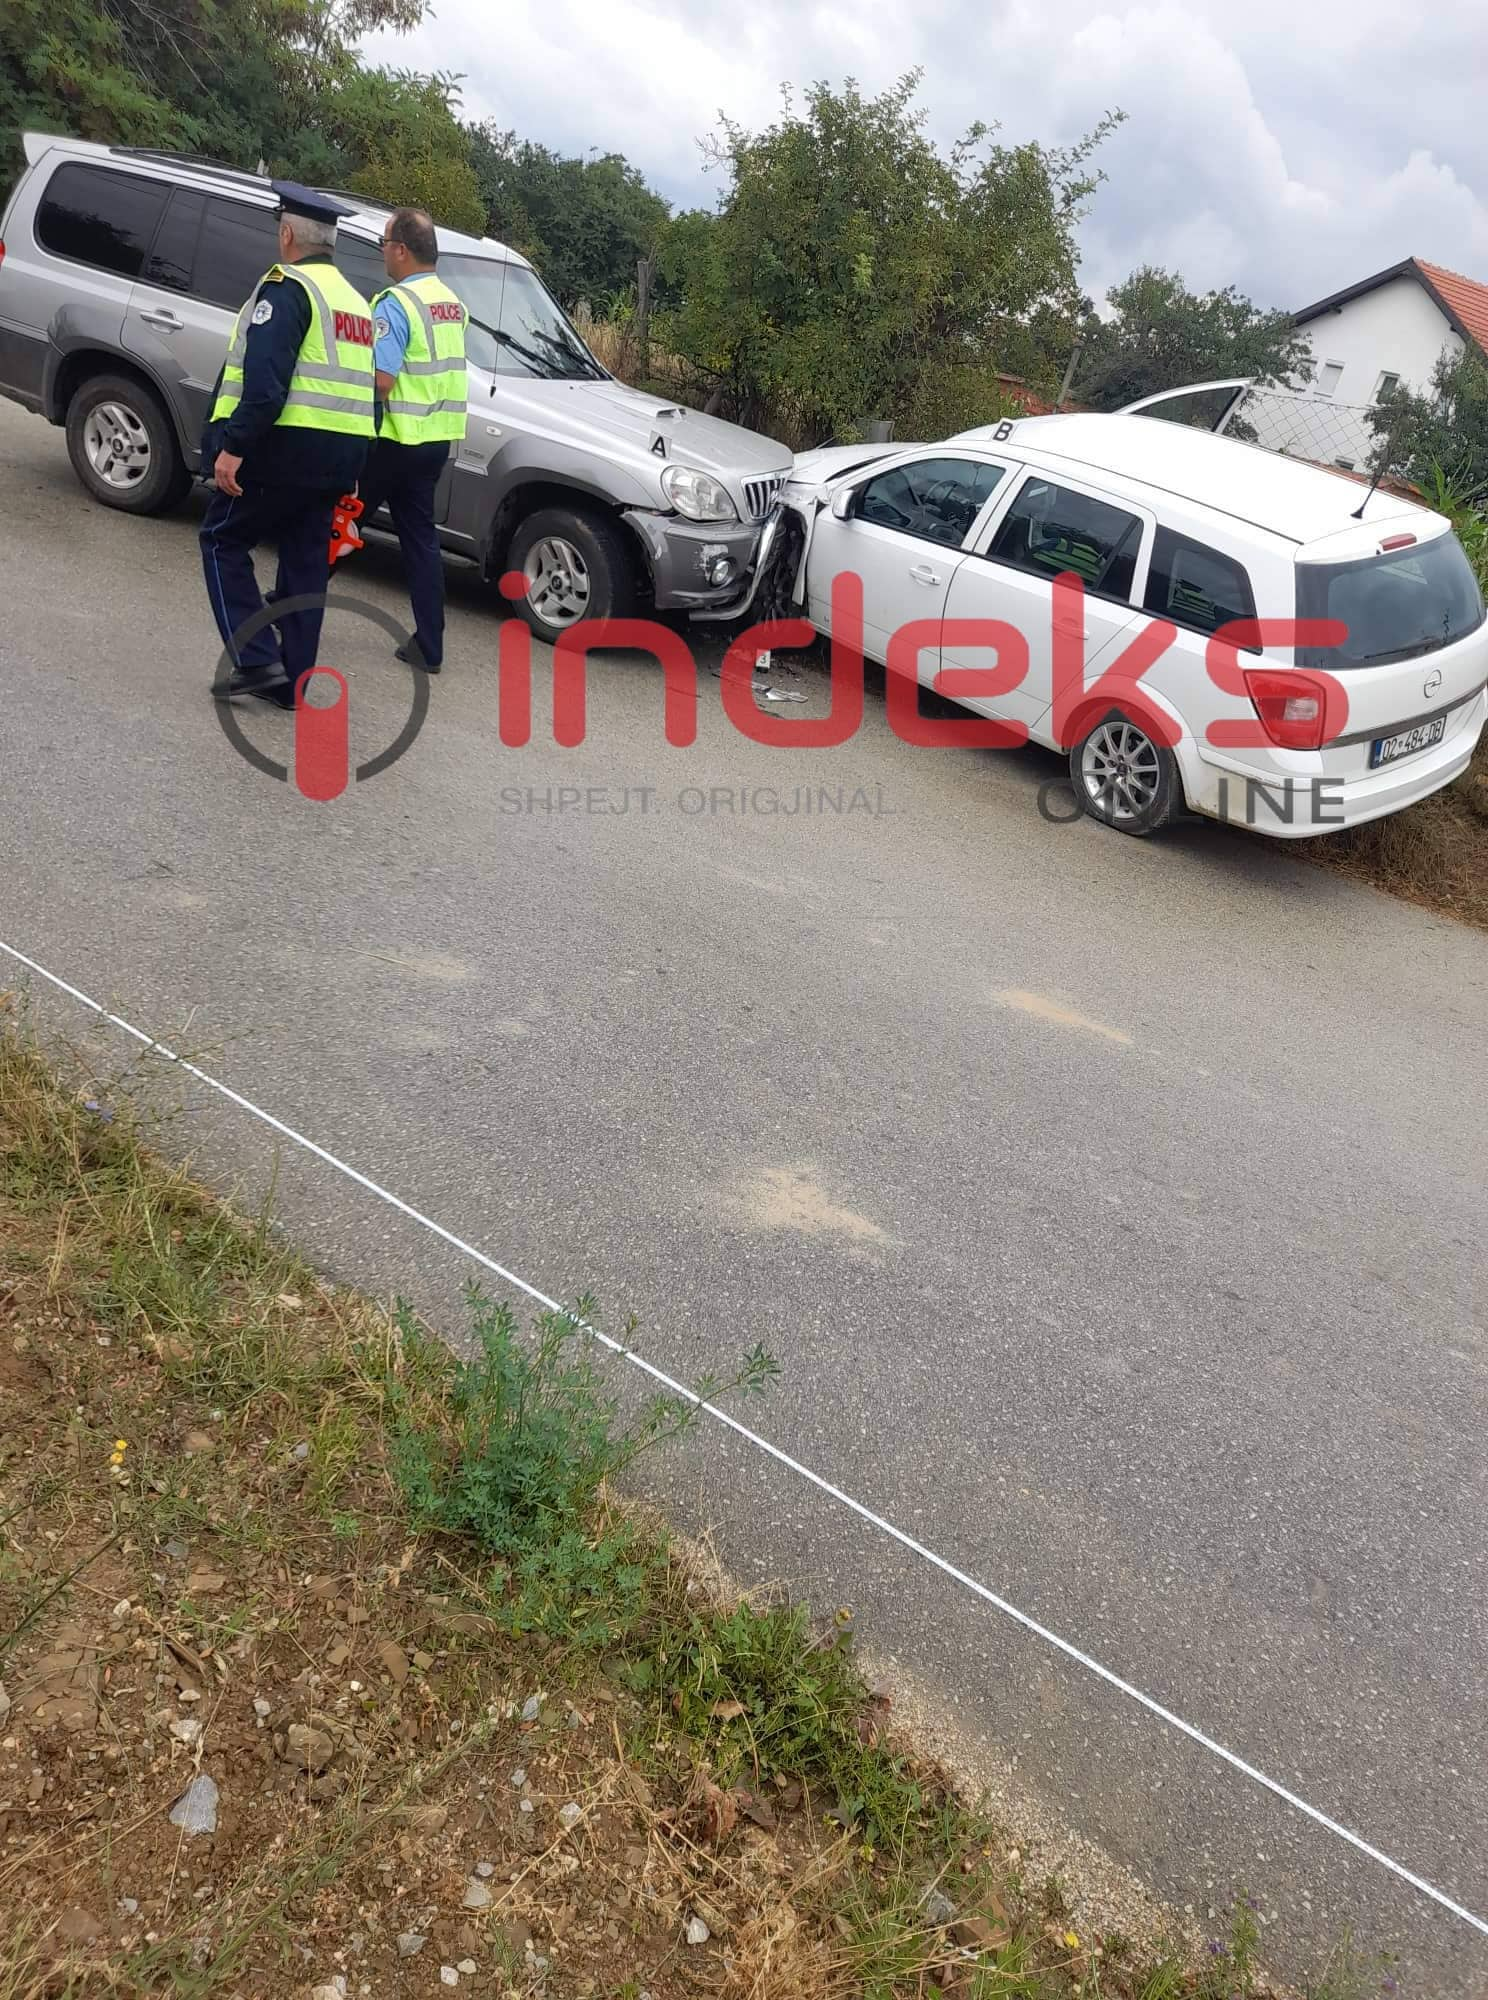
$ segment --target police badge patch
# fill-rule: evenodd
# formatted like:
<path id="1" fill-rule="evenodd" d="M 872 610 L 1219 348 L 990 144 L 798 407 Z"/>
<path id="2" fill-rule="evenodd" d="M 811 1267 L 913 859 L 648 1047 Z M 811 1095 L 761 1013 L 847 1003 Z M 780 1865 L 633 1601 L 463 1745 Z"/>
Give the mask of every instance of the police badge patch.
<path id="1" fill-rule="evenodd" d="M 378 317 L 374 323 L 374 333 L 377 340 L 384 340 L 390 332 L 390 323 L 386 317 Z"/>
<path id="2" fill-rule="evenodd" d="M 251 325 L 261 325 L 267 323 L 272 317 L 273 307 L 270 301 L 265 299 L 259 301 L 254 310 L 251 317 Z"/>

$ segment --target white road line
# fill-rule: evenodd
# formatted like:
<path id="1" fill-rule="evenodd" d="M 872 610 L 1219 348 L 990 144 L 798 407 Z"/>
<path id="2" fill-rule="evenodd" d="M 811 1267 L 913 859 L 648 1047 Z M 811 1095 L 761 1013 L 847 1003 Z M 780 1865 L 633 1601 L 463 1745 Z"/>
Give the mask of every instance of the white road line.
<path id="1" fill-rule="evenodd" d="M 1487 1938 L 1488 1920 L 1478 1916 L 1420 1876 L 1253 1765 L 865 1505 L 722 1410 L 702 1401 L 685 1385 L 599 1329 L 591 1329 L 600 1343 L 669 1391 L 703 1409 L 707 1415 L 912 1554 L 1282 1802 L 1374 1862 Z M 1 939 L 0 950 L 110 1024 L 323 1162 L 441 1240 L 550 1310 L 565 1311 L 560 1303 L 268 1111 L 227 1086 Z"/>

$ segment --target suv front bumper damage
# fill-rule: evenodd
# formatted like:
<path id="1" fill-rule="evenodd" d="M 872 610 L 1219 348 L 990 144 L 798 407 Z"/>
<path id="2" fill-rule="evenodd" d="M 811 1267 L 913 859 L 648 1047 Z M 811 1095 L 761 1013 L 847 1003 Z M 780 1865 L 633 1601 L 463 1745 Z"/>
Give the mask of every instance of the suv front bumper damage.
<path id="1" fill-rule="evenodd" d="M 748 580 L 762 528 L 761 522 L 696 522 L 641 509 L 625 511 L 621 517 L 640 538 L 649 555 L 656 610 L 700 611 L 725 606 L 738 599 Z"/>

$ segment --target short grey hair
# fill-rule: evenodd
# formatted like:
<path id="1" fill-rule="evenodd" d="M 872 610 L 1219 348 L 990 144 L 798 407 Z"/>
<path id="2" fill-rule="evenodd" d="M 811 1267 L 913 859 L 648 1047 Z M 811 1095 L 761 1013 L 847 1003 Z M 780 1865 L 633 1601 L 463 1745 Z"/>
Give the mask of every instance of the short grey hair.
<path id="1" fill-rule="evenodd" d="M 333 252 L 336 241 L 336 223 L 296 213 L 286 215 L 282 218 L 287 224 L 295 242 L 303 249 L 319 249 Z"/>

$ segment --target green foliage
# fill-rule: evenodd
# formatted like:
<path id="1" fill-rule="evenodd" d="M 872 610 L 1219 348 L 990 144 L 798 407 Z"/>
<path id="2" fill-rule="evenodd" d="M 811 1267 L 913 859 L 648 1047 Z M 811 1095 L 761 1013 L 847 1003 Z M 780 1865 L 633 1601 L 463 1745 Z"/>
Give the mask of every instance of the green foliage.
<path id="1" fill-rule="evenodd" d="M 1427 486 L 1439 475 L 1459 508 L 1488 509 L 1488 357 L 1472 342 L 1456 354 L 1444 349 L 1435 367 L 1429 391 L 1419 396 L 1402 386 L 1380 400 L 1368 419 L 1392 470 Z"/>
<path id="2" fill-rule="evenodd" d="M 593 1302 L 580 1299 L 572 1312 L 539 1314 L 531 1347 L 521 1339 L 511 1308 L 471 1289 L 473 1354 L 459 1357 L 421 1335 L 405 1307 L 398 1313 L 405 1368 L 389 1377 L 387 1388 L 396 1474 L 420 1525 L 471 1539 L 485 1553 L 518 1557 L 584 1525 L 603 1485 L 656 1447 L 680 1437 L 700 1420 L 699 1404 L 678 1396 L 655 1396 L 628 1427 L 620 1428 L 618 1402 L 607 1394 L 594 1362 L 595 1340 L 588 1323 Z M 779 1370 L 773 1359 L 757 1347 L 727 1384 L 708 1378 L 694 1392 L 703 1401 L 735 1389 L 760 1393 Z"/>
<path id="3" fill-rule="evenodd" d="M 596 310 L 635 287 L 637 260 L 651 253 L 670 211 L 666 200 L 648 187 L 640 173 L 616 153 L 582 159 L 563 156 L 487 123 L 468 134 L 473 168 L 492 234 L 526 254 L 539 266 L 548 285 L 567 306 L 585 297 Z"/>
<path id="4" fill-rule="evenodd" d="M 468 138 L 456 119 L 458 92 L 455 78 L 378 70 L 356 70 L 347 75 L 326 107 L 321 128 L 349 168 L 342 183 L 350 191 L 393 204 L 425 207 L 438 223 L 477 235 L 483 234 L 487 220 L 482 193 L 470 156 Z"/>
<path id="5" fill-rule="evenodd" d="M 1143 266 L 1106 295 L 1112 316 L 1104 320 L 1089 316 L 1081 333 L 1082 346 L 1072 389 L 1073 400 L 1095 409 L 1116 409 L 1143 396 L 1187 384 L 1234 376 L 1254 376 L 1262 383 L 1311 379 L 1312 365 L 1309 343 L 1287 312 L 1262 310 L 1231 287 L 1201 295 L 1188 290 L 1178 274 Z"/>
<path id="6" fill-rule="evenodd" d="M 799 110 L 787 89 L 778 122 L 757 135 L 725 120 L 712 155 L 730 182 L 715 214 L 691 211 L 670 224 L 659 245 L 663 343 L 724 383 L 736 414 L 750 422 L 781 406 L 798 412 L 806 437 L 853 436 L 864 419 L 893 417 L 900 428 L 927 363 L 951 370 L 1024 372 L 1041 361 L 1048 325 L 1072 324 L 1076 306 L 1074 225 L 1098 178 L 1088 170 L 1090 155 L 1115 118 L 1067 152 L 992 144 L 990 128 L 978 124 L 945 156 L 925 134 L 916 71 L 877 97 L 865 98 L 851 79 L 838 91 L 821 82 L 809 89 Z"/>

